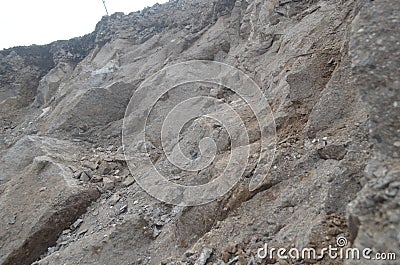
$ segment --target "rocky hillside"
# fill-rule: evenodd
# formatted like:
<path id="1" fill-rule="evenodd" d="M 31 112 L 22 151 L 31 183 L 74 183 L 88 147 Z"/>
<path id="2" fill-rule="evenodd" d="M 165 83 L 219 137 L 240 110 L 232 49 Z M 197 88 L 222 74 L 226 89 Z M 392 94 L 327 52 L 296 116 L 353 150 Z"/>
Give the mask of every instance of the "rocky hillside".
<path id="1" fill-rule="evenodd" d="M 94 32 L 82 37 L 41 46 L 17 47 L 0 51 L 0 221 L 0 265 L 50 264 L 391 264 L 400 263 L 400 1 L 387 0 L 170 0 L 170 2 L 126 15 L 119 13 L 102 18 Z M 193 60 L 204 60 L 224 63 L 247 74 L 263 92 L 269 104 L 262 105 L 274 115 L 274 159 L 261 159 L 263 126 L 243 100 L 227 87 L 204 83 L 179 86 L 161 97 L 147 118 L 150 130 L 137 153 L 150 151 L 149 158 L 173 182 L 184 185 L 201 185 L 217 178 L 229 162 L 229 154 L 239 147 L 232 144 L 239 135 L 230 135 L 222 125 L 209 117 L 218 116 L 213 104 L 201 106 L 210 115 L 189 121 L 180 131 L 177 142 L 183 146 L 183 152 L 194 161 L 202 153 L 201 145 L 203 137 L 211 137 L 215 144 L 215 159 L 206 167 L 192 171 L 172 165 L 161 139 L 160 124 L 174 106 L 198 95 L 216 98 L 218 106 L 224 104 L 237 112 L 247 130 L 249 154 L 242 173 L 238 164 L 229 174 L 243 173 L 243 177 L 222 197 L 203 205 L 187 206 L 164 203 L 149 195 L 136 181 L 150 172 L 146 166 L 131 167 L 125 160 L 122 129 L 128 104 L 134 109 L 156 89 L 151 86 L 141 89 L 143 97 L 132 97 L 152 75 L 167 67 Z M 265 243 L 274 248 L 321 248 L 338 245 L 337 238 L 346 238 L 348 247 L 397 254 L 397 261 L 331 259 L 327 257 L 290 259 L 258 257 L 257 252 Z M 269 171 L 262 183 L 252 190 L 248 186 L 258 167 Z"/>

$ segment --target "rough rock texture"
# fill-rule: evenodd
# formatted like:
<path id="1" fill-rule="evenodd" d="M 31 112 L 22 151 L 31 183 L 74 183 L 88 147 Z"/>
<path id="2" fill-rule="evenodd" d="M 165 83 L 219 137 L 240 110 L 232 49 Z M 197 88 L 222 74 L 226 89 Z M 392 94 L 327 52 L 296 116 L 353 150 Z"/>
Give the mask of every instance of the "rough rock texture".
<path id="1" fill-rule="evenodd" d="M 35 136 L 26 136 L 2 154 L 0 167 L 1 177 L 1 196 L 0 201 L 2 209 L 0 216 L 1 221 L 6 227 L 0 232 L 1 244 L 1 264 L 24 264 L 35 261 L 43 252 L 47 250 L 47 246 L 55 244 L 58 236 L 62 231 L 84 213 L 91 202 L 99 197 L 99 193 L 94 187 L 80 187 L 74 178 L 71 170 L 67 165 L 73 162 L 79 149 L 71 143 L 49 138 L 43 138 Z"/>
<path id="2" fill-rule="evenodd" d="M 368 247 L 376 251 L 389 251 L 400 255 L 400 236 L 399 232 L 400 216 L 400 185 L 400 126 L 399 117 L 400 109 L 399 105 L 400 99 L 400 56 L 399 45 L 400 33 L 398 29 L 400 25 L 398 10 L 400 10 L 400 3 L 394 3 L 387 1 L 377 1 L 364 4 L 353 24 L 350 51 L 353 57 L 352 64 L 353 71 L 357 86 L 360 90 L 368 110 L 370 127 L 369 131 L 371 140 L 374 144 L 374 156 L 367 166 L 363 181 L 363 189 L 357 194 L 357 198 L 349 205 L 348 209 L 351 227 L 351 231 L 354 235 L 355 239 L 354 246 L 362 248 Z M 364 264 L 377 264 L 377 261 L 369 261 Z M 379 264 L 387 264 L 386 260 Z"/>
<path id="3" fill-rule="evenodd" d="M 83 37 L 42 46 L 20 47 L 0 51 L 0 218 L 4 227 L 0 233 L 0 264 L 98 264 L 266 264 L 370 264 L 378 261 L 328 259 L 285 260 L 277 258 L 260 260 L 256 251 L 266 243 L 272 247 L 313 247 L 319 250 L 331 244 L 335 246 L 337 236 L 345 236 L 353 247 L 370 247 L 375 252 L 396 252 L 399 259 L 400 190 L 399 53 L 400 4 L 396 1 L 338 0 L 175 0 L 127 15 L 119 13 L 103 18 L 92 33 Z M 151 197 L 138 186 L 133 177 L 146 174 L 148 168 L 140 167 L 130 172 L 125 161 L 121 140 L 122 120 L 131 96 L 144 80 L 164 67 L 193 59 L 212 60 L 228 64 L 244 71 L 258 84 L 268 99 L 275 117 L 277 140 L 275 159 L 265 181 L 253 192 L 247 188 L 259 155 L 260 137 L 255 119 L 233 91 L 209 85 L 181 87 L 159 100 L 149 118 L 151 131 L 157 131 L 163 118 L 174 105 L 196 93 L 215 97 L 237 109 L 249 132 L 251 154 L 244 176 L 230 192 L 216 201 L 202 206 L 182 207 L 164 204 Z M 200 139 L 210 135 L 216 142 L 217 154 L 213 165 L 196 173 L 178 170 L 170 165 L 163 151 L 158 134 L 149 134 L 149 141 L 139 148 L 149 149 L 157 167 L 175 182 L 190 185 L 203 184 L 217 177 L 226 164 L 231 142 L 226 132 L 215 122 L 201 117 L 182 129 L 180 141 L 187 155 L 196 158 Z M 381 264 L 397 264 L 391 260 Z"/>

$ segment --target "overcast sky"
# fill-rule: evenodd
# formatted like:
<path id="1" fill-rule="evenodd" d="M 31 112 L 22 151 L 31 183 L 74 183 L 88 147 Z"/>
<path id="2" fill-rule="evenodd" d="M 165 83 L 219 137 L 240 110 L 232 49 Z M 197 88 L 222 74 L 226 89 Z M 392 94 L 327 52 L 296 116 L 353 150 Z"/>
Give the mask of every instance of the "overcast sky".
<path id="1" fill-rule="evenodd" d="M 2 0 L 0 4 L 0 49 L 23 45 L 40 44 L 45 44 L 57 40 L 71 38 L 84 35 L 93 31 L 97 22 L 105 15 L 105 11 L 102 0 L 7 0 L 9 1 Z M 151 6 L 157 3 L 164 3 L 169 0 L 105 0 L 109 13 L 122 12 L 126 14 L 135 11 L 140 10 L 147 6 Z"/>

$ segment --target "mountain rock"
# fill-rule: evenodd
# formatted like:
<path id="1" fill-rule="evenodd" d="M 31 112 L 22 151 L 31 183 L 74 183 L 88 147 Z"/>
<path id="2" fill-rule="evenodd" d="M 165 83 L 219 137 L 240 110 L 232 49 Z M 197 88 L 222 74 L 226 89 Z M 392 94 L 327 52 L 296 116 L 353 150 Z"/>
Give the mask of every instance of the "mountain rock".
<path id="1" fill-rule="evenodd" d="M 291 249 L 337 247 L 339 240 L 345 238 L 348 247 L 371 248 L 373 252 L 394 253 L 399 256 L 400 137 L 399 54 L 400 3 L 388 0 L 173 0 L 129 14 L 118 13 L 103 17 L 93 32 L 82 37 L 41 46 L 17 47 L 0 51 L 0 218 L 5 227 L 0 233 L 0 264 L 252 264 L 301 264 L 395 264 L 396 261 L 340 260 L 327 257 L 286 260 L 276 256 L 264 259 L 256 254 L 266 243 L 270 247 Z M 180 84 L 158 98 L 149 114 L 139 103 L 148 101 L 158 87 L 167 86 L 156 73 L 180 77 L 178 73 L 168 72 L 169 67 L 194 60 L 213 61 L 234 67 L 250 77 L 266 97 L 274 118 L 266 128 L 276 133 L 274 160 L 259 159 L 263 153 L 261 125 L 246 101 L 231 89 L 207 82 Z M 244 164 L 242 178 L 224 195 L 211 202 L 197 206 L 173 205 L 154 199 L 142 188 L 140 180 L 152 176 L 154 167 L 168 180 L 181 186 L 202 185 L 217 180 L 229 163 L 232 150 L 247 147 L 250 155 L 228 172 L 232 174 L 241 173 L 240 164 Z M 196 108 L 209 114 L 192 120 L 176 132 L 162 122 L 172 118 L 172 126 L 180 121 L 169 116 L 176 106 L 186 103 L 192 105 L 175 115 L 185 115 Z M 238 116 L 246 129 L 230 135 L 225 125 L 214 117 L 226 117 L 232 125 Z M 270 170 L 261 184 L 254 189 L 248 188 L 259 167 Z M 190 162 L 181 167 L 170 158 L 179 149 Z M 242 77 L 221 72 L 219 78 L 241 85 L 245 84 Z M 153 164 L 137 163 L 132 168 L 130 161 L 144 154 Z M 129 139 L 122 139 L 125 122 L 133 120 L 132 126 Z M 233 117 L 221 114 L 221 107 L 227 105 L 238 114 Z M 196 100 L 196 96 L 213 98 L 212 104 Z M 247 137 L 248 144 L 236 146 L 234 141 Z M 141 137 L 140 128 L 147 125 L 143 142 L 136 140 Z M 123 145 L 127 140 L 137 141 L 135 146 Z M 213 161 L 206 167 L 199 167 L 211 157 Z M 179 198 L 180 194 L 169 193 L 171 200 Z M 129 109 L 137 110 L 137 116 L 129 116 Z M 151 79 L 154 86 L 141 86 Z M 186 76 L 202 78 L 190 72 Z M 138 92 L 143 97 L 131 99 Z M 206 138 L 215 140 L 211 146 Z"/>

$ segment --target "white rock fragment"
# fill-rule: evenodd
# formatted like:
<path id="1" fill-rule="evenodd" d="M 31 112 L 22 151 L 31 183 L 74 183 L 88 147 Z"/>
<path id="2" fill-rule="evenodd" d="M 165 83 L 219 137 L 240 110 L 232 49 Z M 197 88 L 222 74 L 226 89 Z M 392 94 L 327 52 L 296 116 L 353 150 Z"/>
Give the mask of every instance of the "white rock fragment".
<path id="1" fill-rule="evenodd" d="M 79 218 L 80 219 L 78 219 L 70 226 L 70 230 L 73 231 L 77 229 L 83 222 L 83 220 Z"/>
<path id="2" fill-rule="evenodd" d="M 205 265 L 207 261 L 211 256 L 213 252 L 213 249 L 206 247 L 202 250 L 202 251 L 198 259 L 196 260 L 195 265 Z"/>

